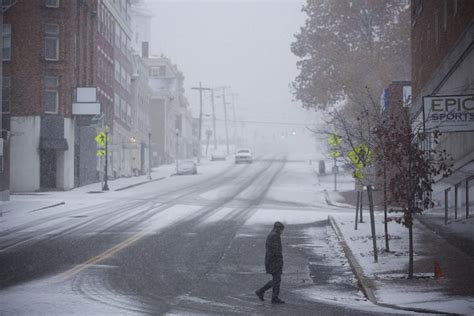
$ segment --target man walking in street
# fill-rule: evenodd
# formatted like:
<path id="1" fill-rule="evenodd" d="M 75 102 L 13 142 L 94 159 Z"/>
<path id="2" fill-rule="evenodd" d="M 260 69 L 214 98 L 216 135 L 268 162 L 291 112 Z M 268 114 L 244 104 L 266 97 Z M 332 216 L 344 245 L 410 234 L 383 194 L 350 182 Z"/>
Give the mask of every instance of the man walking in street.
<path id="1" fill-rule="evenodd" d="M 255 293 L 261 301 L 264 301 L 264 294 L 268 289 L 272 288 L 272 304 L 284 304 L 285 302 L 279 298 L 280 285 L 281 281 L 281 277 L 283 266 L 283 261 L 281 239 L 281 235 L 284 229 L 284 225 L 280 222 L 276 221 L 274 225 L 273 229 L 267 237 L 265 247 L 266 251 L 265 256 L 265 268 L 267 273 L 272 275 L 272 280 L 271 280 L 261 288 L 255 292 Z"/>

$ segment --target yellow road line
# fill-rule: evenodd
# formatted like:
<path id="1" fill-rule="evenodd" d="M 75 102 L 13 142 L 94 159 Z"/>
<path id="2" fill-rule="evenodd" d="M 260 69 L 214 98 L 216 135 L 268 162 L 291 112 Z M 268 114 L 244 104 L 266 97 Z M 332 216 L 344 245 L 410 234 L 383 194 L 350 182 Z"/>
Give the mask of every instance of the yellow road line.
<path id="1" fill-rule="evenodd" d="M 73 268 L 62 273 L 56 277 L 61 280 L 65 280 L 82 271 L 110 257 L 142 238 L 146 233 L 139 233 L 116 245 L 104 252 L 90 259 L 83 263 L 78 265 Z"/>

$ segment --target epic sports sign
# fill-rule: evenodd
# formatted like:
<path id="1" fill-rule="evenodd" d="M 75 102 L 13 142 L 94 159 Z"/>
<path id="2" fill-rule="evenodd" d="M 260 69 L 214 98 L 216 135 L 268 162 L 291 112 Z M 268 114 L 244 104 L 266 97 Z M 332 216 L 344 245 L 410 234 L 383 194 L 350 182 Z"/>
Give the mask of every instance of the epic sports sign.
<path id="1" fill-rule="evenodd" d="M 459 96 L 428 96 L 423 98 L 423 111 L 425 128 L 425 132 L 431 132 L 437 130 L 441 132 L 449 132 L 474 131 L 474 95 L 463 95 Z"/>

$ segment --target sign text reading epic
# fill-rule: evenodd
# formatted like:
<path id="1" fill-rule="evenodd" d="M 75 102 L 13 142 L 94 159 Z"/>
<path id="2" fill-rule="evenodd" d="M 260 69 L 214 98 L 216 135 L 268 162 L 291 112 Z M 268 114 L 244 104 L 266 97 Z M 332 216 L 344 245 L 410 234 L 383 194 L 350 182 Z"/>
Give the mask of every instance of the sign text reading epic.
<path id="1" fill-rule="evenodd" d="M 465 95 L 461 96 L 441 96 L 423 97 L 424 109 L 425 132 L 429 132 L 437 130 L 444 132 L 470 131 L 474 130 L 474 95 Z"/>

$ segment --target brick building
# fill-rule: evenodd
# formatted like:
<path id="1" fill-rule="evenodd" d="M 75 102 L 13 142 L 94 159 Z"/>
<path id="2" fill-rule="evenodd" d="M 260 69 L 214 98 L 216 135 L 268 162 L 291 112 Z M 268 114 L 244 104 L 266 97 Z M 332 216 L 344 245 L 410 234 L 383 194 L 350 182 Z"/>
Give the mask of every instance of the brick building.
<path id="1" fill-rule="evenodd" d="M 132 174 L 132 149 L 129 145 L 133 139 L 134 109 L 131 82 L 132 73 L 130 0 L 19 0 L 11 1 L 14 5 L 4 14 L 3 41 L 11 44 L 3 49 L 3 114 L 4 128 L 10 131 L 10 161 L 4 165 L 10 170 L 10 187 L 12 191 L 34 191 L 42 189 L 66 189 L 98 181 L 102 170 L 103 159 L 96 157 L 97 146 L 94 140 L 97 131 L 107 129 L 111 136 L 109 152 L 109 175 L 120 176 Z M 91 87 L 95 92 L 94 102 L 100 103 L 101 115 L 74 113 L 72 104 L 78 101 L 76 92 L 79 87 Z"/>
<path id="2" fill-rule="evenodd" d="M 403 128 L 403 126 L 408 126 L 409 122 L 409 111 L 411 104 L 412 106 L 411 82 L 407 81 L 394 81 L 386 88 L 384 90 L 381 97 L 381 109 L 386 120 L 392 120 L 393 124 L 396 124 L 397 128 Z M 384 167 L 383 162 L 376 164 L 375 170 L 376 180 L 376 187 L 382 189 L 384 182 Z M 385 165 L 385 175 L 387 185 L 399 171 L 389 165 Z M 388 200 L 392 200 L 392 193 L 387 189 L 387 194 Z M 380 147 L 376 150 L 382 150 Z M 383 155 L 381 151 L 379 155 Z"/>
<path id="3" fill-rule="evenodd" d="M 77 22 L 77 8 L 74 1 L 64 2 L 59 7 L 59 1 L 24 1 L 18 1 L 4 14 L 3 27 L 3 37 L 9 36 L 10 48 L 3 48 L 3 114 L 5 121 L 4 127 L 10 131 L 10 160 L 8 165 L 10 170 L 10 190 L 15 191 L 33 191 L 43 188 L 56 188 L 69 189 L 73 187 L 74 135 L 74 127 L 71 110 L 72 91 L 75 86 L 74 69 L 76 61 L 71 53 L 75 48 L 70 34 L 75 34 Z"/>
<path id="4" fill-rule="evenodd" d="M 474 1 L 468 0 L 411 0 L 412 16 L 412 31 L 411 35 L 412 55 L 412 76 L 413 104 L 411 112 L 417 122 L 426 122 L 423 116 L 423 97 L 430 96 L 474 96 Z M 450 177 L 442 179 L 435 179 L 433 199 L 441 205 L 445 205 L 449 216 L 457 217 L 461 212 L 467 215 L 470 209 L 472 214 L 474 206 L 474 121 L 469 123 L 473 127 L 472 131 L 456 132 L 447 132 L 442 135 L 438 149 L 445 149 L 454 159 L 453 173 Z M 435 146 L 427 142 L 426 146 Z"/>

